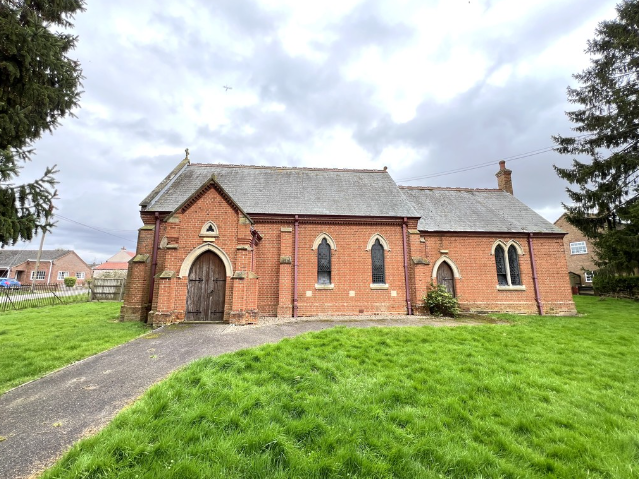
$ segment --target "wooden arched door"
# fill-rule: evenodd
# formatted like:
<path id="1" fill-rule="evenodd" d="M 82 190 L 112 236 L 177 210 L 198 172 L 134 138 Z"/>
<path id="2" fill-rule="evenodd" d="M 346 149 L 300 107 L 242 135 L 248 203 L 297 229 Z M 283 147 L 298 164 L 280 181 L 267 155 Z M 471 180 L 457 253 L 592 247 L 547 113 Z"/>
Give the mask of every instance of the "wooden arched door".
<path id="1" fill-rule="evenodd" d="M 226 273 L 225 267 L 220 257 L 211 251 L 207 251 L 200 255 L 192 264 L 188 277 L 188 283 L 185 321 L 222 321 L 224 316 Z"/>
<path id="2" fill-rule="evenodd" d="M 452 269 L 449 264 L 444 260 L 439 266 L 437 272 L 437 284 L 444 285 L 447 291 L 455 298 L 455 288 L 454 277 Z"/>

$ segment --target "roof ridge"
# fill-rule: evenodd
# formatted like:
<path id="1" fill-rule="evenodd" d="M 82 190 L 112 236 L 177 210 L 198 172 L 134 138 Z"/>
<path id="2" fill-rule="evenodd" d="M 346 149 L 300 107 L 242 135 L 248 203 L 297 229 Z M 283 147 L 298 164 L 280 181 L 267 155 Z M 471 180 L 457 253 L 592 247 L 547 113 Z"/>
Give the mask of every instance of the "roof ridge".
<path id="1" fill-rule="evenodd" d="M 283 166 L 261 165 L 224 164 L 222 163 L 191 163 L 190 166 L 212 167 L 245 168 L 265 169 L 282 170 L 296 170 L 319 171 L 349 172 L 372 173 L 388 173 L 387 169 L 375 170 L 377 169 L 362 169 L 340 168 L 328 168 L 306 167 Z"/>
<path id="2" fill-rule="evenodd" d="M 498 188 L 479 188 L 457 187 L 442 187 L 420 186 L 414 186 L 398 185 L 399 189 L 428 190 L 437 190 L 460 191 L 475 191 L 498 192 L 505 191 Z"/>

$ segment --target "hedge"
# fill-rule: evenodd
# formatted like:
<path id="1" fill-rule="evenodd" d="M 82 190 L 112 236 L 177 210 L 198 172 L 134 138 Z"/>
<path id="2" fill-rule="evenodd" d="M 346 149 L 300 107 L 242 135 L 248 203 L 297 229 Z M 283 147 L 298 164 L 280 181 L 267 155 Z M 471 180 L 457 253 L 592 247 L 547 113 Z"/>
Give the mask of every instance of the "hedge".
<path id="1" fill-rule="evenodd" d="M 639 276 L 615 276 L 595 275 L 593 278 L 593 286 L 596 294 L 601 295 L 619 295 L 631 297 L 639 297 Z"/>

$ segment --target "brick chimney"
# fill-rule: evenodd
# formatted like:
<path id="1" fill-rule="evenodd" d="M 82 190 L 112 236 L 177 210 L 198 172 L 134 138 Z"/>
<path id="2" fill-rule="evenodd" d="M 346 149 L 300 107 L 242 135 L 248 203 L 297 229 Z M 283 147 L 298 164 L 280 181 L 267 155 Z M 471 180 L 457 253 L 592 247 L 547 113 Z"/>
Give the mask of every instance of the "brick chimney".
<path id="1" fill-rule="evenodd" d="M 511 178 L 512 170 L 506 169 L 504 160 L 499 161 L 500 169 L 496 174 L 498 182 L 498 188 L 507 192 L 513 195 L 512 179 Z"/>

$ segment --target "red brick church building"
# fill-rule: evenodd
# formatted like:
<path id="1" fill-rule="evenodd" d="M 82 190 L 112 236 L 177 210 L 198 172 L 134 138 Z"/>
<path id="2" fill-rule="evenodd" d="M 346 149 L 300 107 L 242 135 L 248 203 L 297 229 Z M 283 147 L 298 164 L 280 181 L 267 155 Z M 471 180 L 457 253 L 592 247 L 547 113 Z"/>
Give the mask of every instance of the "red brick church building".
<path id="1" fill-rule="evenodd" d="M 186 321 L 223 321 L 239 324 L 258 322 L 260 316 L 292 316 L 423 313 L 422 298 L 431 283 L 443 283 L 458 299 L 464 310 L 556 314 L 574 314 L 575 308 L 566 271 L 562 231 L 512 196 L 511 172 L 501 161 L 497 189 L 401 187 L 383 170 L 363 170 L 193 164 L 186 157 L 142 202 L 137 254 L 130 262 L 121 319 L 146 321 L 155 325 Z"/>

